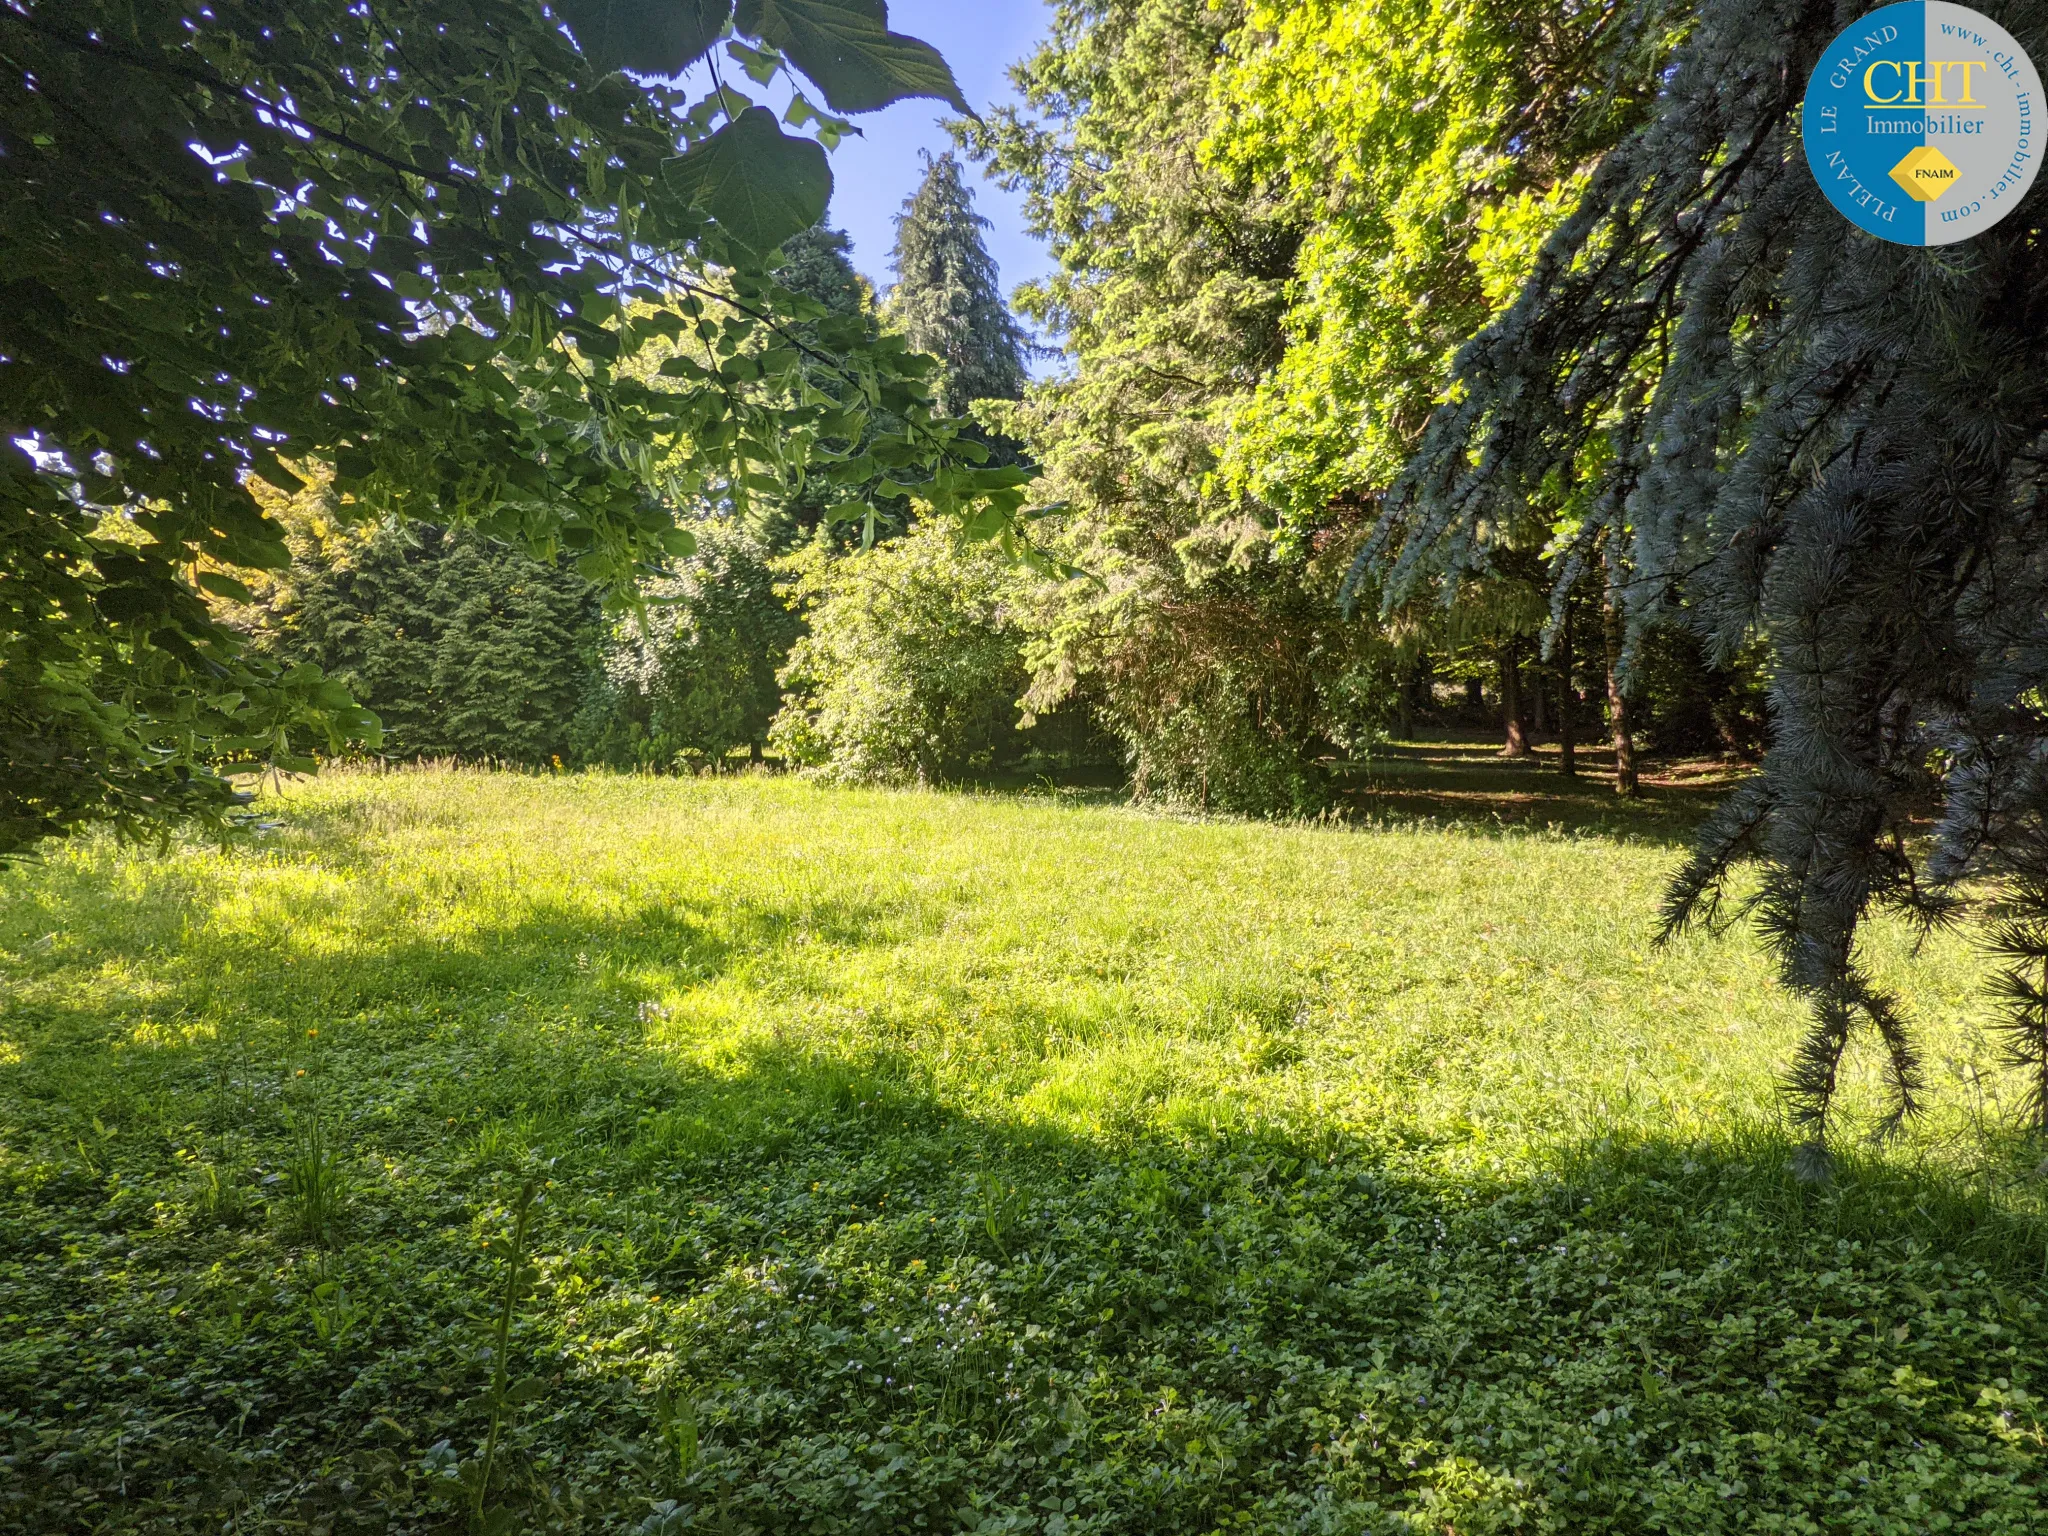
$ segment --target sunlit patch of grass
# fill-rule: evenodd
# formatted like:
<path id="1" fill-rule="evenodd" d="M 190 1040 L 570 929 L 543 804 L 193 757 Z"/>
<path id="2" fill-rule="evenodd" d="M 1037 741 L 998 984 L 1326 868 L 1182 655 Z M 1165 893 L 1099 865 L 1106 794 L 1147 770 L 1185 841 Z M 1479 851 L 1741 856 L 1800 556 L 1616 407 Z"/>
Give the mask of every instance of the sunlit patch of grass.
<path id="1" fill-rule="evenodd" d="M 1736 1509 L 1797 1522 L 1851 1506 L 1901 1521 L 1934 1500 L 1966 1531 L 2024 1531 L 2043 1477 L 2041 1151 L 2012 1129 L 2013 1084 L 1981 1046 L 1980 963 L 1963 936 L 1871 929 L 1870 962 L 1919 1020 L 1929 1050 L 1930 1113 L 1891 1145 L 1860 1145 L 1881 1101 L 1867 1052 L 1851 1061 L 1842 1177 L 1819 1191 L 1790 1178 L 1774 1084 L 1803 1016 L 1744 939 L 1649 942 L 1676 815 L 1573 800 L 1583 830 L 1411 822 L 1358 827 L 1216 823 L 1051 798 L 828 791 L 793 781 L 527 777 L 444 770 L 331 776 L 286 790 L 276 834 L 159 859 L 88 840 L 0 881 L 0 1315 L 0 1414 L 22 1503 L 0 1503 L 0 1529 L 216 1530 L 224 1523 L 425 1528 L 500 1420 L 497 1472 L 529 1529 L 947 1529 L 966 1508 L 1024 1530 L 1055 1502 L 1077 1530 L 1727 1528 Z M 536 1286 L 507 1325 L 518 1403 L 475 1332 L 505 1280 L 488 1247 L 533 1179 Z"/>
<path id="2" fill-rule="evenodd" d="M 137 1021 L 129 1030 L 129 1038 L 134 1044 L 162 1048 L 184 1048 L 215 1040 L 220 1032 L 215 1021 L 193 1021 L 177 1022 L 144 1018 Z"/>

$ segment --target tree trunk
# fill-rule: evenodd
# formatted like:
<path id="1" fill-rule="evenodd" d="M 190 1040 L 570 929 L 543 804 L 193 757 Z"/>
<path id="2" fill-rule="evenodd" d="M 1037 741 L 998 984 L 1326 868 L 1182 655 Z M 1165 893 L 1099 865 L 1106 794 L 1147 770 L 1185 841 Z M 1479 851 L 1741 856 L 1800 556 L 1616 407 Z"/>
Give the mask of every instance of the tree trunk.
<path id="1" fill-rule="evenodd" d="M 1560 679 L 1558 730 L 1561 776 L 1568 778 L 1576 777 L 1573 674 L 1574 670 L 1570 607 L 1568 603 L 1564 612 L 1558 640 L 1558 660 Z"/>
<path id="2" fill-rule="evenodd" d="M 1639 789 L 1628 710 L 1618 672 L 1622 645 L 1622 616 L 1612 588 L 1610 576 L 1610 587 L 1603 604 L 1603 624 L 1605 647 L 1606 682 L 1616 769 L 1616 794 L 1626 797 L 1637 797 Z"/>
<path id="3" fill-rule="evenodd" d="M 1482 684 L 1477 677 L 1467 677 L 1465 684 L 1467 707 L 1475 711 L 1483 710 L 1484 705 Z"/>
<path id="4" fill-rule="evenodd" d="M 1502 649 L 1500 662 L 1502 719 L 1505 741 L 1501 756 L 1521 759 L 1529 755 L 1530 747 L 1523 725 L 1519 659 L 1515 642 L 1509 641 Z"/>
<path id="5" fill-rule="evenodd" d="M 1532 715 L 1532 727 L 1535 739 L 1540 740 L 1551 734 L 1548 716 L 1549 690 L 1548 668 L 1543 668 L 1539 654 L 1533 673 L 1531 693 Z"/>

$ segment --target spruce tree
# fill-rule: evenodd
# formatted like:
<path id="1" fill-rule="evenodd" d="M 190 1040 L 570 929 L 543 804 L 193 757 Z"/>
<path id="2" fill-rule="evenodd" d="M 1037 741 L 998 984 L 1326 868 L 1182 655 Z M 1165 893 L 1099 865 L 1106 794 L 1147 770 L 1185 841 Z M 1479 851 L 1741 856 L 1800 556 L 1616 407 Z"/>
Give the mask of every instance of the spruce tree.
<path id="1" fill-rule="evenodd" d="M 1895 1123 L 1919 1107 L 1923 1079 L 1910 1021 L 1860 960 L 1859 929 L 1873 907 L 1895 908 L 1929 925 L 1957 918 L 1967 893 L 1993 891 L 2012 1062 L 2029 1072 L 2037 1121 L 2048 1115 L 2048 715 L 2048 530 L 2041 479 L 2048 418 L 2048 209 L 2038 193 L 1997 227 L 1957 247 L 1909 248 L 1867 236 L 1829 206 L 1803 156 L 1799 112 L 1808 75 L 1848 14 L 1831 0 L 1705 0 L 1671 61 L 1651 116 L 1600 163 L 1515 303 L 1465 348 L 1417 458 L 1387 503 L 1373 555 L 1393 591 L 1423 570 L 1482 560 L 1495 520 L 1563 484 L 1582 520 L 1556 571 L 1561 586 L 1605 562 L 1636 652 L 1656 625 L 1687 629 L 1723 667 L 1760 641 L 1771 682 L 1770 743 L 1761 772 L 1723 805 L 1669 896 L 1670 927 L 1715 918 L 1739 860 L 1761 864 L 1761 887 L 1748 903 L 1789 984 L 1812 1001 L 1813 1023 L 1790 1078 L 1794 1107 L 1809 1136 L 1806 1171 L 1823 1172 L 1844 1049 L 1860 1031 L 1880 1042 Z M 2020 0 L 1993 8 L 2038 59 L 2048 45 L 2048 3 Z M 1913 824 L 1939 805 L 1931 840 Z"/>
<path id="2" fill-rule="evenodd" d="M 1028 340 L 1001 296 L 996 265 L 980 237 L 990 223 L 976 213 L 956 157 L 950 152 L 928 159 L 926 176 L 897 219 L 897 239 L 891 263 L 898 278 L 888 300 L 888 312 L 913 349 L 937 357 L 942 365 L 937 404 L 945 414 L 963 414 L 976 399 L 1019 399 L 1025 386 Z"/>
<path id="3" fill-rule="evenodd" d="M 834 316 L 858 315 L 870 296 L 869 286 L 850 262 L 851 237 L 821 221 L 783 242 L 783 264 L 776 272 L 777 281 L 788 291 L 819 302 Z"/>

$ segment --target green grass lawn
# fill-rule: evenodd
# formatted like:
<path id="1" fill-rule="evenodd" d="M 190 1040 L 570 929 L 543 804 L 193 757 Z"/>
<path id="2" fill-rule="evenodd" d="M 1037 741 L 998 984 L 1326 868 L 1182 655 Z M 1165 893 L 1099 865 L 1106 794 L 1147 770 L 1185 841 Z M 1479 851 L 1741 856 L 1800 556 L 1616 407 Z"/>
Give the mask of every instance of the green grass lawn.
<path id="1" fill-rule="evenodd" d="M 1671 786 L 1632 819 L 1510 800 L 1391 761 L 1360 791 L 1375 823 L 1309 828 L 1187 821 L 1065 799 L 828 791 L 785 780 L 546 779 L 444 772 L 329 777 L 283 795 L 276 830 L 229 850 L 74 847 L 0 883 L 0 1529 L 30 1531 L 462 1530 L 496 1405 L 502 1440 L 482 1502 L 490 1530 L 849 1532 L 2039 1532 L 2048 1527 L 2048 1219 L 1973 997 L 1980 966 L 1963 941 L 1873 932 L 1872 960 L 1924 1023 L 1934 1104 L 1902 1142 L 1846 1151 L 1829 1187 L 1791 1179 L 1773 1083 L 1801 1017 L 1744 938 L 1650 945 L 1657 895 L 1693 803 Z M 542 1180 L 502 1363 L 496 1349 L 517 1196 Z M 1852 1112 L 1876 1108 L 1859 1060 Z"/>

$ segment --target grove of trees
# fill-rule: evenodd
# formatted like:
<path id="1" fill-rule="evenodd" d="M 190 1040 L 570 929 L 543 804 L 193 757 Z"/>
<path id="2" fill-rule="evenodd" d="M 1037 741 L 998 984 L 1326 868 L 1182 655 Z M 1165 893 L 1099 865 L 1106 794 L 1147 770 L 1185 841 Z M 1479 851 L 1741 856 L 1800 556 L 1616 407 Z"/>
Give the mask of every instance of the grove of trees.
<path id="1" fill-rule="evenodd" d="M 982 109 L 883 0 L 0 0 L 0 1532 L 574 1533 L 1941 1532 L 2035 1536 L 2048 1472 L 2048 215 L 2030 178 L 2037 82 L 2006 89 L 2023 145 L 1970 239 L 1908 247 L 1865 232 L 1809 161 L 1807 126 L 1863 117 L 1838 50 L 1954 27 L 1959 7 L 1842 0 L 1006 0 L 1044 23 L 1003 104 Z M 908 102 L 950 147 L 906 165 L 892 248 L 859 250 L 834 221 L 834 155 L 870 112 Z M 1867 145 L 1942 237 L 1942 168 L 1903 114 Z M 1044 274 L 1009 291 L 990 249 L 989 181 L 1045 246 Z M 2047 62 L 2048 0 L 1976 0 Z"/>

